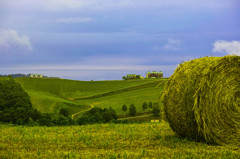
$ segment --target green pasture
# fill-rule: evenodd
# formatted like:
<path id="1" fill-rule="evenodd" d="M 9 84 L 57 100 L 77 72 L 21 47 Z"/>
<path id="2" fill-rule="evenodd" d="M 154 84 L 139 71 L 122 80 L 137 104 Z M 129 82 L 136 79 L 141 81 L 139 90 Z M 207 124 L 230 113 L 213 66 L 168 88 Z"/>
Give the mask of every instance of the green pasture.
<path id="1" fill-rule="evenodd" d="M 97 106 L 102 108 L 107 107 L 112 107 L 119 115 L 124 114 L 126 114 L 122 111 L 122 107 L 125 103 L 129 109 L 131 104 L 133 104 L 135 105 L 137 109 L 137 113 L 141 113 L 143 112 L 142 107 L 143 102 L 150 102 L 150 101 L 154 102 L 158 102 L 159 100 L 159 98 L 163 89 L 164 85 L 161 86 L 157 88 L 154 87 L 154 86 L 147 88 L 130 91 L 128 91 L 115 95 L 110 96 L 106 96 L 99 98 L 90 99 L 82 100 L 77 100 L 77 102 L 82 104 L 87 103 L 85 104 Z M 158 103 L 161 105 L 161 102 Z"/>
<path id="2" fill-rule="evenodd" d="M 36 78 L 16 78 L 15 80 L 20 83 L 25 90 L 35 90 L 43 92 L 47 92 L 61 97 L 70 98 L 75 98 L 92 96 L 98 94 L 109 92 L 113 90 L 116 90 L 138 85 L 146 83 L 151 82 L 150 80 L 127 80 L 105 81 L 80 81 L 63 79 L 59 79 L 43 78 L 44 79 Z"/>
<path id="3" fill-rule="evenodd" d="M 54 94 L 53 94 L 46 92 L 37 91 L 31 90 L 27 90 L 27 91 L 31 98 L 31 100 L 33 107 L 37 109 L 43 113 L 49 113 L 58 114 L 60 109 L 63 108 L 68 108 L 71 114 L 76 113 L 85 109 L 89 108 L 89 106 L 85 105 L 81 105 L 72 101 L 70 101 L 64 98 L 62 98 Z"/>
<path id="4" fill-rule="evenodd" d="M 78 126 L 52 127 L 43 127 L 3 126 L 0 130 L 0 158 L 82 158 L 107 158 L 111 159 L 120 158 L 170 158 L 189 158 L 193 159 L 206 158 L 210 159 L 223 158 L 233 159 L 240 158 L 240 150 L 238 147 L 230 146 L 219 146 L 182 139 L 176 136 L 167 123 L 164 122 L 160 123 L 127 124 L 102 124 Z"/>
<path id="5" fill-rule="evenodd" d="M 45 78 L 47 79 L 27 78 L 17 78 L 16 81 L 21 84 L 24 90 L 30 95 L 33 106 L 42 112 L 57 114 L 61 108 L 68 108 L 71 112 L 73 114 L 88 108 L 91 106 L 96 106 L 104 108 L 112 107 L 120 115 L 125 114 L 121 109 L 125 103 L 128 107 L 132 104 L 136 106 L 138 114 L 142 112 L 142 103 L 146 101 L 159 102 L 160 106 L 159 98 L 164 87 L 166 82 L 166 78 L 158 79 L 136 80 L 127 80 L 105 81 L 79 81 L 60 79 L 53 79 Z"/>

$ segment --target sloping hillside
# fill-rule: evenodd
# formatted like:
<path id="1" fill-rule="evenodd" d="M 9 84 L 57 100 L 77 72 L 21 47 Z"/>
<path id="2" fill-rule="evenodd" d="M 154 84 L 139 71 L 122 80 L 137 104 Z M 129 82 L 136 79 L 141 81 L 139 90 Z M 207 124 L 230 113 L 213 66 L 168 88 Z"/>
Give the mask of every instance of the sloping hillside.
<path id="1" fill-rule="evenodd" d="M 50 79 L 48 78 L 44 79 L 19 78 L 14 79 L 21 84 L 25 91 L 27 91 L 29 94 L 34 107 L 43 112 L 54 113 L 58 113 L 59 109 L 63 107 L 70 109 L 72 114 L 82 110 L 87 109 L 91 106 L 107 107 L 111 107 L 116 110 L 118 114 L 124 114 L 121 110 L 123 104 L 129 105 L 131 104 L 135 104 L 137 108 L 138 112 L 142 112 L 141 106 L 143 102 L 147 102 L 151 101 L 154 102 L 158 102 L 158 100 L 165 84 L 166 79 L 142 80 L 130 80 L 108 81 L 79 81 L 60 79 Z"/>

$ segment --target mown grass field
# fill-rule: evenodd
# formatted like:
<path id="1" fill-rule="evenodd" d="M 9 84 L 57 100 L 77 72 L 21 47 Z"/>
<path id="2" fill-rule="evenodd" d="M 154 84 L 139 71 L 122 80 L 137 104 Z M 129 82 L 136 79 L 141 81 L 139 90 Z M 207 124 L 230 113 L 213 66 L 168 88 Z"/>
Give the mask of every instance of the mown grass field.
<path id="1" fill-rule="evenodd" d="M 110 159 L 119 158 L 197 158 L 195 159 L 204 158 L 208 158 L 212 159 L 219 158 L 228 158 L 233 159 L 240 158 L 240 152 L 239 148 L 230 146 L 219 146 L 209 145 L 205 143 L 200 143 L 178 138 L 169 127 L 167 123 L 163 122 L 161 123 L 126 124 L 102 124 L 79 126 L 53 127 L 30 127 L 12 126 L 0 125 L 0 158 L 112 158 Z"/>
<path id="2" fill-rule="evenodd" d="M 42 112 L 57 114 L 61 108 L 68 108 L 72 114 L 87 109 L 91 106 L 97 106 L 103 108 L 107 108 L 111 107 L 120 115 L 125 114 L 121 109 L 125 103 L 129 108 L 130 104 L 135 104 L 138 113 L 142 113 L 142 103 L 146 101 L 159 102 L 159 98 L 164 87 L 166 80 L 165 78 L 161 79 L 132 80 L 105 81 L 77 81 L 61 79 L 51 79 L 47 78 L 45 79 L 17 78 L 16 81 L 21 84 L 24 90 L 30 95 L 33 106 Z"/>
<path id="3" fill-rule="evenodd" d="M 90 107 L 85 105 L 80 105 L 76 103 L 65 99 L 53 94 L 51 94 L 47 92 L 36 91 L 32 90 L 29 90 L 27 91 L 31 98 L 31 101 L 34 107 L 35 108 L 44 113 L 49 113 L 58 114 L 60 108 L 67 108 L 69 109 L 71 114 L 76 113 L 78 112 L 86 109 Z"/>

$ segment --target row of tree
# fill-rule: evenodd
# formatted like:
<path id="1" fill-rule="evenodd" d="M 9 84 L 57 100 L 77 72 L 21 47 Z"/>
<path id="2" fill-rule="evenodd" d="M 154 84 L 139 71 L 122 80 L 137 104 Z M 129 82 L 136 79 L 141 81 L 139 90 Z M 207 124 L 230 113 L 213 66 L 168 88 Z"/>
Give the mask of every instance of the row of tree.
<path id="1" fill-rule="evenodd" d="M 142 107 L 143 111 L 148 110 L 146 109 L 151 109 L 151 111 L 155 116 L 159 116 L 160 111 L 160 107 L 159 107 L 158 103 L 154 102 L 156 103 L 152 103 L 151 100 L 149 103 L 145 102 L 143 102 Z M 129 115 L 133 116 L 137 114 L 137 110 L 135 105 L 133 104 L 131 104 L 129 108 Z M 128 109 L 125 103 L 122 107 L 122 112 L 123 110 L 126 114 Z"/>
<path id="2" fill-rule="evenodd" d="M 48 126 L 52 126 L 59 125 L 57 126 L 76 125 L 83 125 L 88 124 L 101 123 L 116 122 L 118 117 L 117 116 L 116 112 L 111 108 L 107 109 L 108 108 L 101 109 L 103 108 L 94 107 L 94 108 L 84 113 L 81 117 L 76 120 L 71 119 L 69 116 L 68 110 L 64 108 L 60 109 L 59 116 L 59 117 L 52 118 L 49 114 L 45 114 L 45 117 L 40 120 L 35 121 L 37 122 L 31 121 L 32 122 L 27 124 L 33 126 L 35 126 L 33 125 Z"/>
<path id="3" fill-rule="evenodd" d="M 105 108 L 104 109 L 96 107 L 95 107 L 90 110 L 84 113 L 81 117 L 77 119 L 77 124 L 81 125 L 85 124 L 102 123 L 115 122 L 118 118 L 117 113 L 110 107 L 109 109 Z"/>

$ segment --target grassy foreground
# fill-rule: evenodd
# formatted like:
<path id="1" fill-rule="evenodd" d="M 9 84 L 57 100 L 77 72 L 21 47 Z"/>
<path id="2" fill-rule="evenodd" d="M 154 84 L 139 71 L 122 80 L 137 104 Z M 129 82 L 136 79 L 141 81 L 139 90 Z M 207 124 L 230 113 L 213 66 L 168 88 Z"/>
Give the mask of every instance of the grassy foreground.
<path id="1" fill-rule="evenodd" d="M 104 124 L 80 126 L 54 127 L 28 127 L 0 125 L 0 158 L 240 158 L 240 151 L 237 147 L 225 146 L 214 146 L 178 138 L 169 127 L 167 123 L 161 123 L 126 124 Z"/>

